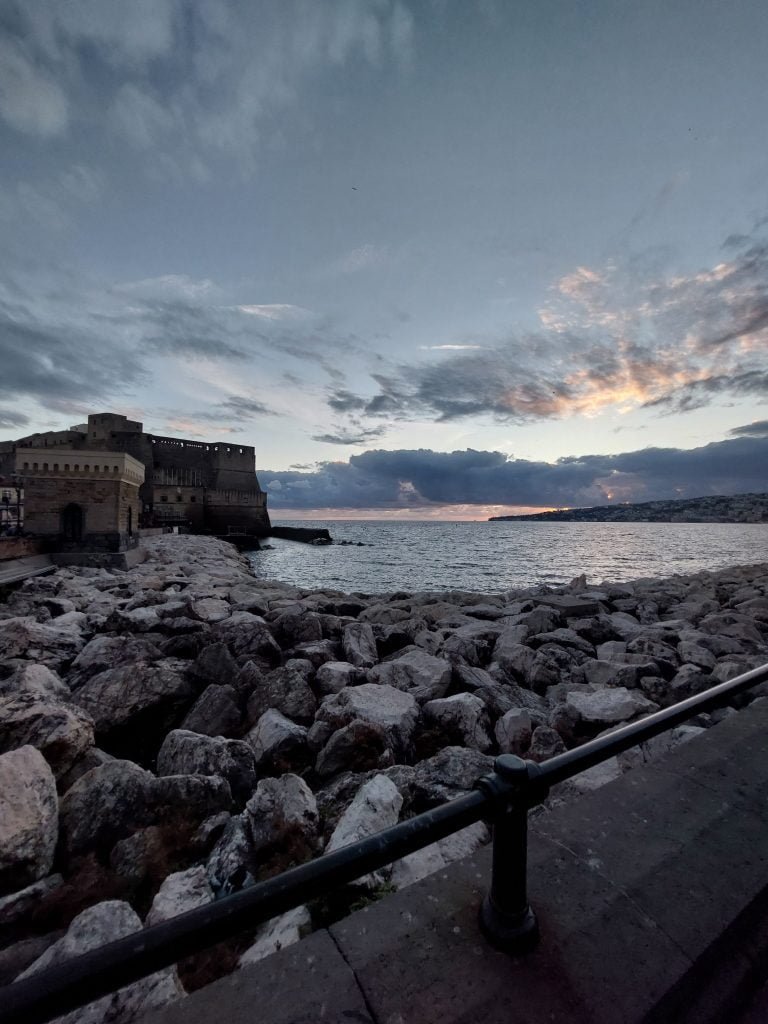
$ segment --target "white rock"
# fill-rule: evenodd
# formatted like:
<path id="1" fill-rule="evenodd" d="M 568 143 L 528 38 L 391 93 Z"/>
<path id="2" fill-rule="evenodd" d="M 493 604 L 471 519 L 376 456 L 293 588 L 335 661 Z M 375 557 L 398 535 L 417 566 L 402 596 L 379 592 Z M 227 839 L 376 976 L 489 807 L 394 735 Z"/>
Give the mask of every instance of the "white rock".
<path id="1" fill-rule="evenodd" d="M 345 688 L 337 694 L 326 697 L 322 702 L 316 716 L 317 721 L 326 721 L 336 728 L 341 728 L 354 720 L 359 720 L 383 729 L 395 750 L 401 755 L 408 750 L 419 715 L 416 699 L 410 694 L 383 684 L 366 683 L 361 685 Z"/>
<path id="2" fill-rule="evenodd" d="M 214 898 L 213 891 L 207 880 L 205 867 L 200 865 L 170 875 L 164 880 L 154 898 L 145 922 L 147 926 L 161 923 L 188 911 L 212 902 Z"/>
<path id="3" fill-rule="evenodd" d="M 452 672 L 452 665 L 444 659 L 435 657 L 419 649 L 410 651 L 397 659 L 374 666 L 369 672 L 369 678 L 375 683 L 387 685 L 411 694 L 420 703 L 442 697 L 446 692 L 450 683 Z"/>
<path id="4" fill-rule="evenodd" d="M 403 802 L 403 798 L 395 785 L 387 776 L 377 775 L 361 786 L 349 806 L 342 815 L 326 847 L 326 853 L 330 853 L 366 838 L 396 824 Z M 373 887 L 382 884 L 383 878 L 381 873 L 375 872 L 355 881 L 356 886 Z"/>
<path id="5" fill-rule="evenodd" d="M 213 623 L 221 621 L 229 617 L 232 612 L 230 604 L 226 600 L 211 597 L 192 602 L 190 606 L 190 612 L 193 617 L 208 623 Z"/>
<path id="6" fill-rule="evenodd" d="M 585 721 L 598 723 L 614 723 L 628 719 L 640 713 L 658 710 L 658 705 L 646 698 L 641 694 L 621 686 L 592 693 L 572 691 L 567 694 L 565 703 L 567 708 L 574 711 Z"/>
<path id="7" fill-rule="evenodd" d="M 58 801 L 53 773 L 41 753 L 29 745 L 0 755 L 0 893 L 17 890 L 47 875 L 52 866 L 58 833 Z"/>
<path id="8" fill-rule="evenodd" d="M 467 693 L 461 693 L 452 696 L 427 702 L 423 707 L 425 719 L 432 722 L 449 734 L 450 742 L 456 742 L 457 735 L 462 745 L 485 752 L 490 749 L 492 742 L 489 732 L 489 717 L 484 703 L 478 696 Z"/>
<path id="9" fill-rule="evenodd" d="M 65 935 L 51 946 L 28 968 L 20 975 L 20 979 L 30 977 L 49 967 L 98 948 L 110 942 L 141 931 L 141 921 L 130 905 L 122 901 L 113 900 L 100 903 L 88 908 L 73 919 Z M 175 970 L 167 968 L 108 995 L 80 1009 L 55 1019 L 58 1024 L 125 1024 L 137 1017 L 184 995 Z"/>
<path id="10" fill-rule="evenodd" d="M 19 668 L 9 677 L 0 681 L 0 697 L 13 696 L 23 693 L 32 694 L 41 699 L 69 700 L 70 694 L 69 689 L 59 676 L 44 665 L 30 663 Z"/>
<path id="11" fill-rule="evenodd" d="M 472 854 L 481 846 L 488 842 L 489 834 L 487 826 L 483 822 L 478 822 L 403 858 L 392 865 L 389 881 L 400 890 L 444 868 L 449 864 Z"/>
<path id="12" fill-rule="evenodd" d="M 507 753 L 522 756 L 529 747 L 533 729 L 533 723 L 528 711 L 523 708 L 513 708 L 507 712 L 496 722 L 495 733 L 500 753 Z"/>
<path id="13" fill-rule="evenodd" d="M 256 940 L 241 956 L 238 963 L 238 967 L 243 968 L 257 962 L 267 956 L 299 941 L 302 935 L 311 929 L 311 916 L 306 906 L 300 906 L 266 923 L 258 930 Z"/>

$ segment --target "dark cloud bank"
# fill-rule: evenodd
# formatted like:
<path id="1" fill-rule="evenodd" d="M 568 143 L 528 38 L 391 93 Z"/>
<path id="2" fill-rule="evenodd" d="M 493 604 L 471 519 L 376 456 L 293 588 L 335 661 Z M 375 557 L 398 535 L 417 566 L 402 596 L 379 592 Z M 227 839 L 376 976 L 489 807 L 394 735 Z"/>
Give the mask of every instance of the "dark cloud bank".
<path id="1" fill-rule="evenodd" d="M 313 472 L 260 470 L 261 483 L 268 491 L 271 510 L 324 508 L 345 509 L 387 509 L 449 504 L 530 506 L 584 506 L 614 502 L 695 497 L 707 494 L 727 494 L 768 491 L 768 420 L 734 429 L 732 438 L 694 449 L 652 448 L 613 455 L 591 455 L 563 458 L 551 463 L 512 459 L 499 452 L 467 450 L 441 453 L 428 450 L 372 451 L 350 457 L 348 463 L 323 463 Z"/>

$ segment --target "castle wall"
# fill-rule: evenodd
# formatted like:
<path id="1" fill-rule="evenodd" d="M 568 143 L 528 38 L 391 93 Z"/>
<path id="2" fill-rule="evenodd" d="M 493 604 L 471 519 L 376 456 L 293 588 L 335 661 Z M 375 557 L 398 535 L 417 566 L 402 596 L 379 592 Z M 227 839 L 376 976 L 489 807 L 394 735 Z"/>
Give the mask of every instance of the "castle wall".
<path id="1" fill-rule="evenodd" d="M 144 467 L 129 456 L 115 453 L 60 449 L 57 453 L 44 449 L 20 449 L 17 453 L 17 471 L 23 474 L 25 495 L 25 530 L 40 537 L 55 537 L 62 549 L 115 552 L 134 547 L 138 542 L 138 530 L 141 505 L 138 492 L 144 476 Z M 76 517 L 78 521 L 76 535 L 68 535 L 66 519 L 68 510 L 77 509 Z"/>

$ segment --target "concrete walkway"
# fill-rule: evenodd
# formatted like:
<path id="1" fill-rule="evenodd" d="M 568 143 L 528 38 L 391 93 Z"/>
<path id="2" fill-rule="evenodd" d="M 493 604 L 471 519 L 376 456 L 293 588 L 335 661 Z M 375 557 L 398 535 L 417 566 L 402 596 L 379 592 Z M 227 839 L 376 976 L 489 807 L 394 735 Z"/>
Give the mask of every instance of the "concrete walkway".
<path id="1" fill-rule="evenodd" d="M 54 572 L 56 567 L 53 563 L 49 555 L 41 554 L 18 559 L 11 559 L 0 562 L 0 586 L 10 583 L 20 582 L 27 578 L 40 575 L 46 575 Z"/>
<path id="2" fill-rule="evenodd" d="M 487 849 L 310 937 L 145 1018 L 147 1024 L 200 1024 L 226 1019 L 227 1024 L 294 1024 L 322 1021 L 367 1022 L 371 1024 L 497 1024 L 675 1022 L 702 1024 L 737 1020 L 765 978 L 768 930 L 768 700 L 763 700 L 674 751 L 662 762 L 630 772 L 601 789 L 533 819 L 530 840 L 529 896 L 541 922 L 542 944 L 525 959 L 513 959 L 490 948 L 477 929 L 477 911 L 490 876 L 490 853 Z"/>

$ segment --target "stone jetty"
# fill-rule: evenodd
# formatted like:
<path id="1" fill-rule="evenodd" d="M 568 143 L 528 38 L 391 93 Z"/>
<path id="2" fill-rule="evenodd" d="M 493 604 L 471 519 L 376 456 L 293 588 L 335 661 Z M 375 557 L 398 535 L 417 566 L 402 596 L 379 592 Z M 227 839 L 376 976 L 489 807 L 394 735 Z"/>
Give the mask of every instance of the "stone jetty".
<path id="1" fill-rule="evenodd" d="M 344 846 L 469 790 L 502 751 L 539 761 L 768 661 L 768 564 L 663 579 L 589 585 L 583 577 L 558 590 L 543 587 L 492 595 L 462 592 L 373 594 L 308 591 L 254 576 L 250 565 L 231 545 L 206 537 L 164 536 L 145 540 L 149 560 L 131 570 L 68 568 L 25 581 L 0 607 L 0 983 L 6 983 L 260 881 L 315 856 Z M 142 1013 L 269 954 L 360 904 L 419 880 L 488 841 L 486 826 L 476 824 L 347 888 L 115 993 L 68 1019 L 125 1024 Z M 581 775 L 554 791 L 540 814 L 672 750 L 763 696 L 759 687 L 730 706 L 702 716 Z"/>

